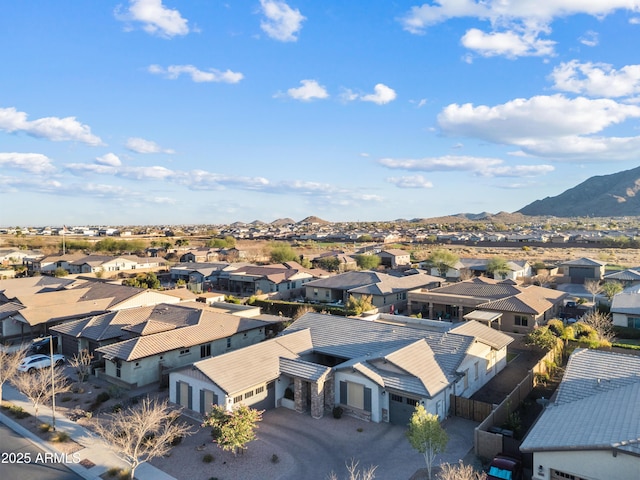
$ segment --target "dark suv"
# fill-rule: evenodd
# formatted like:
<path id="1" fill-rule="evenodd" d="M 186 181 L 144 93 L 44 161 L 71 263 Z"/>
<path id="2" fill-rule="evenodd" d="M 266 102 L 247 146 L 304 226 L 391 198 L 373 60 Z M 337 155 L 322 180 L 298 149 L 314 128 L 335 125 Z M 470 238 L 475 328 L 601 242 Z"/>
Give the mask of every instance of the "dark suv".
<path id="1" fill-rule="evenodd" d="M 54 336 L 52 337 L 45 337 L 41 339 L 34 341 L 31 345 L 28 350 L 28 355 L 41 354 L 50 354 L 50 342 L 53 338 L 53 352 L 56 353 L 57 351 L 57 345 L 58 337 Z"/>

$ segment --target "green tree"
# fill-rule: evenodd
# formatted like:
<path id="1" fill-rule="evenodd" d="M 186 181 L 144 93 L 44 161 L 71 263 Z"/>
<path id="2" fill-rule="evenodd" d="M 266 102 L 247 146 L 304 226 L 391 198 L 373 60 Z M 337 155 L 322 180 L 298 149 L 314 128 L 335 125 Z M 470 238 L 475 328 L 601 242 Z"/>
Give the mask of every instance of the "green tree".
<path id="1" fill-rule="evenodd" d="M 508 267 L 506 258 L 501 257 L 497 256 L 493 257 L 488 261 L 486 269 L 487 273 L 494 277 L 504 278 L 510 270 Z"/>
<path id="2" fill-rule="evenodd" d="M 256 433 L 257 425 L 262 419 L 262 415 L 263 411 L 259 410 L 253 409 L 243 404 L 238 404 L 229 412 L 225 406 L 218 405 L 214 405 L 210 413 L 206 416 L 202 426 L 205 427 L 211 427 L 211 433 L 213 440 L 221 448 L 226 451 L 232 451 L 235 455 L 248 443 L 256 438 Z"/>
<path id="3" fill-rule="evenodd" d="M 602 287 L 602 291 L 607 298 L 610 303 L 614 296 L 622 291 L 623 287 L 621 283 L 616 281 L 609 281 L 604 283 Z"/>
<path id="4" fill-rule="evenodd" d="M 373 242 L 373 238 L 372 236 L 368 234 L 364 234 L 357 238 L 357 241 L 362 243 L 366 243 Z"/>
<path id="5" fill-rule="evenodd" d="M 449 269 L 454 267 L 459 261 L 459 257 L 451 251 L 443 249 L 435 249 L 427 258 L 427 262 L 438 270 L 439 275 L 444 278 L 446 275 Z"/>
<path id="6" fill-rule="evenodd" d="M 68 275 L 69 273 L 68 271 L 61 267 L 59 267 L 54 270 L 54 277 L 64 277 Z"/>
<path id="7" fill-rule="evenodd" d="M 548 351 L 552 349 L 557 343 L 557 338 L 551 331 L 548 326 L 544 326 L 534 330 L 525 336 L 524 340 L 525 344 L 531 346 L 535 346 L 543 350 Z"/>
<path id="8" fill-rule="evenodd" d="M 318 267 L 329 272 L 338 271 L 340 266 L 340 262 L 339 258 L 335 257 L 324 257 L 315 261 Z"/>
<path id="9" fill-rule="evenodd" d="M 379 266 L 381 261 L 380 257 L 373 255 L 356 255 L 355 258 L 357 264 L 360 269 L 367 270 L 375 270 Z"/>
<path id="10" fill-rule="evenodd" d="M 448 440 L 447 434 L 440 424 L 438 416 L 427 412 L 423 405 L 418 404 L 409 422 L 409 428 L 406 434 L 409 441 L 412 447 L 424 456 L 429 480 L 432 478 L 432 467 L 436 456 L 445 450 Z"/>
<path id="11" fill-rule="evenodd" d="M 291 261 L 296 261 L 299 259 L 299 255 L 295 251 L 290 244 L 282 242 L 276 242 L 271 245 L 270 253 L 269 254 L 270 258 L 273 263 L 281 263 Z"/>
<path id="12" fill-rule="evenodd" d="M 189 240 L 187 239 L 177 239 L 175 243 L 176 246 L 180 247 L 189 245 Z"/>
<path id="13" fill-rule="evenodd" d="M 133 278 L 123 280 L 122 284 L 127 286 L 131 286 L 139 288 L 152 289 L 159 289 L 161 285 L 160 281 L 157 277 L 155 273 L 149 272 L 145 274 L 140 274 Z"/>
<path id="14" fill-rule="evenodd" d="M 360 295 L 358 296 L 350 295 L 346 306 L 348 315 L 358 316 L 367 311 L 371 310 L 375 307 L 372 302 L 372 296 L 368 295 Z"/>

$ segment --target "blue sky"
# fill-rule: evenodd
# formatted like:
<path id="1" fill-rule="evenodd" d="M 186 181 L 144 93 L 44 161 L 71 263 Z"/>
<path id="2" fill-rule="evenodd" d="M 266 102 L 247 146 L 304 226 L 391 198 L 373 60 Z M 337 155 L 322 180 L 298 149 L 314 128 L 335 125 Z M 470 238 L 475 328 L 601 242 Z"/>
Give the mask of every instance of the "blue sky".
<path id="1" fill-rule="evenodd" d="M 158 224 L 217 223 L 317 216 L 334 221 L 388 220 L 485 211 L 515 211 L 537 199 L 558 194 L 588 178 L 635 168 L 640 147 L 640 66 L 636 52 L 640 37 L 640 0 L 513 0 L 366 1 L 254 0 L 227 2 L 212 0 L 133 0 L 129 1 L 34 0 L 0 3 L 0 203 L 0 225 Z"/>

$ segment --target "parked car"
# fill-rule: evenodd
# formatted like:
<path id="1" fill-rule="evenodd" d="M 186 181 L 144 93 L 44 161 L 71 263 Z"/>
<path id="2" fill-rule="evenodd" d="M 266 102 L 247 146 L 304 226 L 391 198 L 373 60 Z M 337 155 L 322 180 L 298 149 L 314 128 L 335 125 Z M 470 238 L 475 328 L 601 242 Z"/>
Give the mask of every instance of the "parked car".
<path id="1" fill-rule="evenodd" d="M 18 370 L 22 372 L 28 372 L 30 373 L 38 369 L 49 367 L 51 363 L 50 355 L 36 354 L 24 358 L 18 367 Z M 55 366 L 59 366 L 63 364 L 65 360 L 64 356 L 60 354 L 53 354 L 53 361 Z"/>
<path id="2" fill-rule="evenodd" d="M 54 336 L 52 337 L 45 337 L 41 339 L 35 340 L 33 342 L 29 347 L 28 352 L 30 355 L 39 354 L 50 354 L 50 348 L 51 339 L 53 339 L 54 353 L 57 349 L 57 341 L 58 337 Z"/>
<path id="3" fill-rule="evenodd" d="M 487 472 L 487 480 L 522 480 L 523 477 L 522 462 L 515 458 L 500 453 L 499 455 L 495 456 L 491 463 Z"/>

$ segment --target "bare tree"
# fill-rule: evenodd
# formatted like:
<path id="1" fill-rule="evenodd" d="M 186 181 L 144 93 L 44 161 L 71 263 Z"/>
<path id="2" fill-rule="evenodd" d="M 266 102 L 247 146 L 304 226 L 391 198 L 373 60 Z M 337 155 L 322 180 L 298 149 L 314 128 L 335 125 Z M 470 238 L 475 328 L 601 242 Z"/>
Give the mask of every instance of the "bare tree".
<path id="1" fill-rule="evenodd" d="M 79 353 L 74 355 L 73 358 L 69 360 L 69 364 L 76 372 L 78 377 L 78 381 L 82 383 L 87 379 L 90 373 L 91 369 L 91 363 L 94 357 L 87 349 L 82 349 Z"/>
<path id="2" fill-rule="evenodd" d="M 54 394 L 64 393 L 70 391 L 70 385 L 62 369 L 48 367 L 35 370 L 31 373 L 27 372 L 22 372 L 13 377 L 12 384 L 31 401 L 34 408 L 36 419 L 38 416 L 39 406 L 52 400 Z"/>
<path id="3" fill-rule="evenodd" d="M 2 395 L 3 385 L 14 378 L 18 372 L 18 367 L 25 356 L 24 351 L 18 351 L 14 353 L 9 352 L 7 347 L 0 346 L 0 402 L 2 399 Z"/>
<path id="4" fill-rule="evenodd" d="M 609 314 L 607 314 L 594 310 L 584 315 L 580 320 L 583 323 L 593 328 L 597 333 L 600 340 L 611 342 L 615 336 L 612 320 Z"/>
<path id="5" fill-rule="evenodd" d="M 458 465 L 454 465 L 445 463 L 440 465 L 440 471 L 437 476 L 437 480 L 486 480 L 487 477 L 485 472 L 478 472 L 470 465 L 465 465 L 461 459 Z"/>
<path id="6" fill-rule="evenodd" d="M 596 306 L 595 301 L 597 295 L 603 291 L 603 287 L 598 280 L 591 280 L 587 279 L 584 283 L 585 290 L 592 295 L 592 301 L 594 308 L 594 310 Z"/>
<path id="7" fill-rule="evenodd" d="M 178 422 L 179 414 L 171 411 L 166 400 L 162 401 L 154 401 L 146 398 L 138 405 L 124 409 L 109 415 L 109 419 L 103 424 L 96 419 L 94 423 L 95 430 L 103 439 L 131 468 L 130 476 L 133 480 L 137 466 L 150 460 L 164 455 L 172 448 L 175 443 L 184 437 L 193 433 L 190 426 L 183 423 Z"/>
<path id="8" fill-rule="evenodd" d="M 373 480 L 375 477 L 375 471 L 378 467 L 372 465 L 367 468 L 359 469 L 359 462 L 353 458 L 350 461 L 345 463 L 348 474 L 347 480 Z M 338 480 L 339 476 L 333 471 L 328 475 L 327 480 Z"/>

